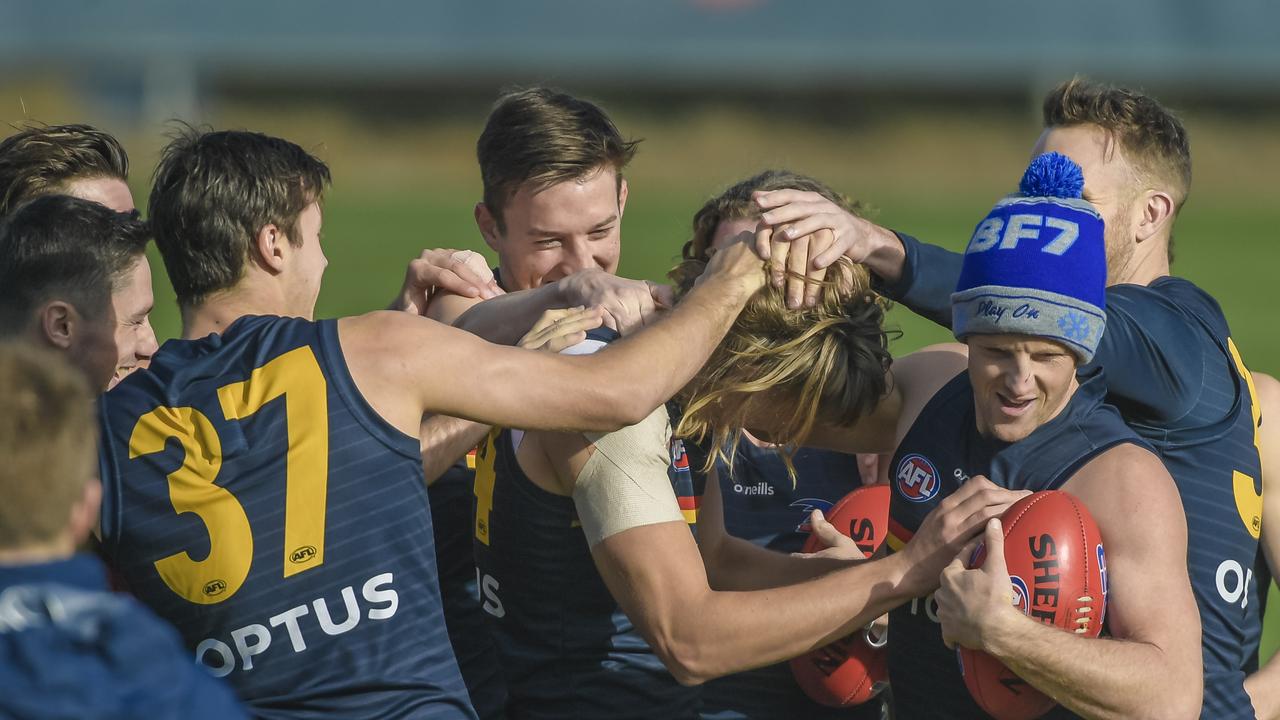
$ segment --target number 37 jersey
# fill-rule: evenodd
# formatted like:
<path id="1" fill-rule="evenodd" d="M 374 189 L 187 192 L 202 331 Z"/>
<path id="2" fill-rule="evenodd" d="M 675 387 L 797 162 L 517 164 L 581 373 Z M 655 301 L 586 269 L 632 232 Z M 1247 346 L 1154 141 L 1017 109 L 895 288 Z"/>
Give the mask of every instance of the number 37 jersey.
<path id="1" fill-rule="evenodd" d="M 441 608 L 432 531 L 418 440 L 394 429 L 371 409 L 356 389 L 340 350 L 336 322 L 249 316 L 233 323 L 225 333 L 194 341 L 170 341 L 156 354 L 149 371 L 134 374 L 101 400 L 103 504 L 101 527 L 106 554 L 137 597 L 178 628 L 196 661 L 228 680 L 257 716 L 474 718 L 447 636 Z"/>

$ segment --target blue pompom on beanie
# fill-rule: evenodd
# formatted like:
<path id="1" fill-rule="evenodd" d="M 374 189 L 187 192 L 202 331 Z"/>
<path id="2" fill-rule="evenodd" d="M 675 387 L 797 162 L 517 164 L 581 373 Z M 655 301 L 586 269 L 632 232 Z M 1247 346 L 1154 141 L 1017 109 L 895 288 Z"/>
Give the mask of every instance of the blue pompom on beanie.
<path id="1" fill-rule="evenodd" d="M 1087 364 L 1093 356 L 1105 327 L 1106 264 L 1103 220 L 1095 208 L 1081 197 L 1084 175 L 1075 163 L 1060 153 L 1046 153 L 1033 159 L 1020 184 L 1020 192 L 1002 199 L 977 227 L 966 249 L 960 279 L 952 300 L 953 333 L 958 340 L 972 334 L 1027 334 L 1063 342 Z"/>

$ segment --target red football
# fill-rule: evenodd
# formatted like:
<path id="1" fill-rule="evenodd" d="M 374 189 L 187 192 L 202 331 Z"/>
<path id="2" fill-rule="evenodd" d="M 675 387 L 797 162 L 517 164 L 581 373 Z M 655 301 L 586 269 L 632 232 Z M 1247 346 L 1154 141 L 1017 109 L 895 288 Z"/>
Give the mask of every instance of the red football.
<path id="1" fill-rule="evenodd" d="M 1025 614 L 1044 623 L 1088 637 L 1098 637 L 1103 624 L 1107 589 L 1105 558 L 1100 531 L 1086 508 L 1075 497 L 1063 491 L 1043 491 L 1027 496 L 1010 507 L 1002 516 L 1005 557 L 1012 585 L 1014 605 Z M 1055 703 L 989 655 L 962 647 L 959 651 L 960 667 L 968 690 L 979 705 L 998 720 L 1030 720 L 1046 713 Z M 986 547 L 980 544 L 968 566 L 980 568 L 986 557 Z"/>
<path id="2" fill-rule="evenodd" d="M 838 707 L 860 704 L 874 697 L 888 682 L 887 655 L 884 649 L 887 638 L 887 629 L 869 626 L 858 632 L 790 661 L 790 666 L 796 681 L 809 697 L 823 705 Z M 887 534 L 890 490 L 886 483 L 858 488 L 837 502 L 826 514 L 828 520 L 843 534 L 853 539 L 868 558 L 881 546 Z M 812 533 L 802 549 L 807 554 L 827 547 Z"/>

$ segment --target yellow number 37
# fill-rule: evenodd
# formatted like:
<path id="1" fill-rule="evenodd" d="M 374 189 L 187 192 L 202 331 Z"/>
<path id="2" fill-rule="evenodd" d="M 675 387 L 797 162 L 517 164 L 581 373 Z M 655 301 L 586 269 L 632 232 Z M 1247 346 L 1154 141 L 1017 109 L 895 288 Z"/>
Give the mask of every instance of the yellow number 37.
<path id="1" fill-rule="evenodd" d="M 183 550 L 154 562 L 163 582 L 178 595 L 193 603 L 212 604 L 226 600 L 238 591 L 248 575 L 253 557 L 253 535 L 245 510 L 232 493 L 215 483 L 223 461 L 221 442 L 211 421 L 193 407 L 160 407 L 140 417 L 132 432 L 128 448 L 130 459 L 163 451 L 170 437 L 180 441 L 184 454 L 181 466 L 167 476 L 170 500 L 176 513 L 194 513 L 205 523 L 209 536 L 209 553 L 199 561 Z M 284 397 L 288 433 L 283 558 L 284 578 L 320 566 L 324 560 L 324 537 L 328 473 L 327 383 L 311 348 L 305 345 L 280 356 L 253 371 L 248 379 L 220 387 L 216 393 L 226 421 L 248 418 L 272 400 Z"/>

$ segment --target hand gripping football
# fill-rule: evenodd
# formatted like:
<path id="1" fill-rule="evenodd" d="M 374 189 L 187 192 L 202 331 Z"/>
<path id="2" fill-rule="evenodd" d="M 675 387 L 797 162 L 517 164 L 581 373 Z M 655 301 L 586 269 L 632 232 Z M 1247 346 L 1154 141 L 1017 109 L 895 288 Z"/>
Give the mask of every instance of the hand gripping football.
<path id="1" fill-rule="evenodd" d="M 1043 491 L 1027 496 L 1010 507 L 1002 516 L 1005 557 L 1010 577 L 1014 606 L 1030 617 L 1058 628 L 1088 637 L 1097 637 L 1103 626 L 1107 588 L 1105 559 L 1100 531 L 1088 511 L 1075 497 L 1063 491 Z M 959 660 L 965 684 L 978 705 L 998 720 L 1029 720 L 1041 716 L 1054 706 L 1054 701 L 1017 676 L 996 659 L 980 651 L 959 648 Z M 986 547 L 980 543 L 968 566 L 980 568 L 986 557 Z"/>
<path id="2" fill-rule="evenodd" d="M 887 630 L 879 625 L 873 624 L 853 634 L 790 661 L 792 672 L 798 684 L 811 699 L 823 705 L 838 707 L 860 704 L 874 697 L 887 683 Z M 890 489 L 887 484 L 860 487 L 841 499 L 827 514 L 827 520 L 843 534 L 853 539 L 866 556 L 870 557 L 883 543 L 887 534 Z M 812 533 L 802 549 L 805 553 L 816 552 L 826 546 Z"/>

